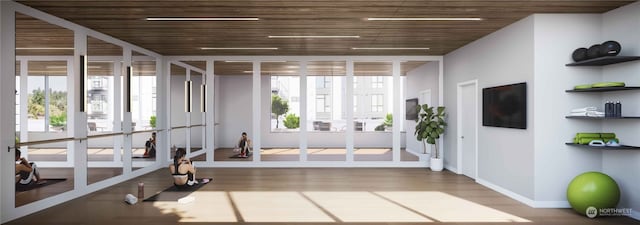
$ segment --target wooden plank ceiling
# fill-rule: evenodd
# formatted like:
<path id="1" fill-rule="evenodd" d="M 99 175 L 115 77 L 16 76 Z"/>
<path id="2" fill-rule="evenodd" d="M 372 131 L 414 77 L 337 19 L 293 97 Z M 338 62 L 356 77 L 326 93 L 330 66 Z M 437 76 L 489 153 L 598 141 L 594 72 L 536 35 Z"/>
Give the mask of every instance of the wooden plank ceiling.
<path id="1" fill-rule="evenodd" d="M 177 1 L 123 0 L 100 1 L 78 0 L 18 0 L 18 2 L 148 49 L 164 55 L 443 55 L 496 30 L 534 13 L 601 13 L 635 1 L 631 0 L 570 0 L 558 1 L 546 0 L 524 1 L 502 0 L 487 1 L 467 0 L 322 0 L 299 1 L 277 0 L 181 0 Z M 46 32 L 48 27 L 40 27 L 26 21 L 18 37 L 20 44 L 26 47 L 33 41 L 52 46 L 72 47 L 71 32 L 40 35 L 32 35 L 38 32 Z M 480 21 L 367 21 L 368 17 L 475 17 L 484 19 Z M 258 17 L 258 21 L 147 21 L 146 17 Z M 361 38 L 311 39 L 280 39 L 268 38 L 269 35 L 357 35 Z M 200 47 L 274 47 L 278 50 L 201 50 Z M 407 48 L 431 48 L 427 50 L 352 50 L 358 48 L 402 47 Z M 29 20 L 21 16 L 20 20 Z"/>
<path id="2" fill-rule="evenodd" d="M 635 1 L 632 0 L 572 0 L 558 1 L 546 0 L 524 1 L 501 0 L 489 1 L 465 0 L 345 0 L 337 1 L 321 0 L 299 1 L 277 0 L 182 0 L 178 1 L 124 0 L 100 1 L 78 0 L 18 0 L 18 2 L 59 17 L 164 55 L 443 55 L 533 13 L 602 13 Z M 73 31 L 17 13 L 16 18 L 16 55 L 73 55 Z M 88 55 L 113 56 L 122 56 L 122 47 L 89 37 L 88 42 Z M 258 17 L 258 21 L 147 21 L 146 17 Z M 250 74 L 252 69 L 250 63 L 234 62 L 216 62 L 216 75 L 237 75 Z M 369 17 L 406 17 L 483 18 L 479 21 L 368 21 Z M 390 64 L 383 62 L 354 65 L 355 75 L 389 75 Z M 319 65 L 310 64 L 309 73 L 319 75 L 339 75 L 344 73 L 345 68 L 332 62 L 314 62 Z M 294 68 L 288 63 L 264 63 L 263 75 L 288 75 Z M 267 38 L 271 35 L 330 35 L 361 36 L 358 38 Z M 235 48 L 279 48 L 276 50 L 201 50 L 200 47 Z M 351 48 L 429 48 L 429 50 L 355 50 Z M 425 62 L 406 62 L 402 64 L 402 75 Z M 195 65 L 204 70 L 203 61 Z M 174 74 L 181 74 L 180 69 L 176 69 Z M 33 49 L 53 47 L 58 49 Z"/>

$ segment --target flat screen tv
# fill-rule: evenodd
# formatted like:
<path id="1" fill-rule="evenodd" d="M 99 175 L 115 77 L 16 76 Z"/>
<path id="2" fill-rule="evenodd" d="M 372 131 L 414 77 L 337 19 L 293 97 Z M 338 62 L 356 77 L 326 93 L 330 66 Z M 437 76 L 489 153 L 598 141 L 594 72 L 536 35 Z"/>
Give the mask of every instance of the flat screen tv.
<path id="1" fill-rule="evenodd" d="M 414 120 L 418 119 L 418 117 L 417 108 L 419 103 L 417 98 L 412 98 L 414 99 L 407 99 L 406 102 L 406 120 Z"/>
<path id="2" fill-rule="evenodd" d="M 508 85 L 485 88 L 483 88 L 483 126 L 502 127 L 508 128 L 527 129 L 527 96 L 526 83 L 517 83 Z"/>

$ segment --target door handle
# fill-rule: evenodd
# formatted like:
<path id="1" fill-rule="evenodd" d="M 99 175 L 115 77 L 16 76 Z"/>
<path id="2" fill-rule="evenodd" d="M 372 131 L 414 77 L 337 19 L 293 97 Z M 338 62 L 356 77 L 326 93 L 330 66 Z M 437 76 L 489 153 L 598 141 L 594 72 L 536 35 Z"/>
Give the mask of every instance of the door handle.
<path id="1" fill-rule="evenodd" d="M 464 136 L 459 137 L 462 139 L 464 139 Z"/>

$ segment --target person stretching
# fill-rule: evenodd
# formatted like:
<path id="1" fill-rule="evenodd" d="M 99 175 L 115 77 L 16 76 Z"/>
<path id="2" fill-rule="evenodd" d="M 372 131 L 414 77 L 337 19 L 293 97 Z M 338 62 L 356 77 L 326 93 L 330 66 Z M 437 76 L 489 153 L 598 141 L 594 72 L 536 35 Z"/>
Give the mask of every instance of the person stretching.
<path id="1" fill-rule="evenodd" d="M 198 182 L 195 177 L 196 170 L 191 160 L 186 159 L 186 149 L 178 148 L 175 153 L 174 158 L 174 162 L 169 167 L 169 168 L 174 180 L 174 184 L 178 187 L 192 186 L 198 184 Z"/>
<path id="2" fill-rule="evenodd" d="M 15 161 L 17 162 L 15 166 L 16 184 L 23 185 L 28 185 L 33 183 L 40 184 L 46 183 L 45 181 L 40 179 L 40 175 L 36 167 L 35 163 L 30 162 L 23 157 L 20 157 L 22 152 L 18 149 L 16 149 L 15 156 Z"/>

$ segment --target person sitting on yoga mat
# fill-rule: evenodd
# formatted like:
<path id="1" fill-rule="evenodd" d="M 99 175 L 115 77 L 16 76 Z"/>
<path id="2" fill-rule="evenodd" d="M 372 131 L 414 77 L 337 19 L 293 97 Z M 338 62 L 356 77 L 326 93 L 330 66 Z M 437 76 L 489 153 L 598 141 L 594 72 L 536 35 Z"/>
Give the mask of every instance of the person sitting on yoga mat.
<path id="1" fill-rule="evenodd" d="M 247 137 L 247 133 L 245 132 L 243 132 L 241 137 L 238 142 L 237 147 L 238 148 L 240 149 L 240 153 L 239 157 L 243 157 L 244 158 L 248 157 L 248 156 L 250 152 L 251 140 Z"/>
<path id="2" fill-rule="evenodd" d="M 145 152 L 143 155 L 143 157 L 147 157 L 151 158 L 155 157 L 156 153 L 156 134 L 154 131 L 150 139 L 146 141 L 145 146 Z"/>
<path id="3" fill-rule="evenodd" d="M 191 160 L 185 159 L 186 155 L 186 149 L 180 148 L 176 150 L 174 157 L 174 162 L 169 167 L 171 173 L 174 179 L 174 184 L 179 187 L 184 186 L 192 186 L 199 183 L 195 178 L 195 174 L 196 170 Z"/>
<path id="4" fill-rule="evenodd" d="M 41 180 L 39 173 L 34 162 L 30 162 L 23 157 L 21 157 L 21 151 L 18 149 L 16 149 L 15 156 L 15 161 L 18 162 L 15 166 L 16 184 L 24 185 L 28 185 L 33 183 L 40 184 L 45 183 L 45 181 Z"/>

